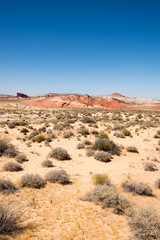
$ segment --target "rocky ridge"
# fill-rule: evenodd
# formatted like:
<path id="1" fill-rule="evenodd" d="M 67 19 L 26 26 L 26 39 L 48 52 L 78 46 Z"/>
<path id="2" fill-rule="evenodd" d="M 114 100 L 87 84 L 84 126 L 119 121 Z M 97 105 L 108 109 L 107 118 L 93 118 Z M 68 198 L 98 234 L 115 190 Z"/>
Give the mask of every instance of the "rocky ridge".
<path id="1" fill-rule="evenodd" d="M 87 94 L 83 95 L 73 94 L 66 94 L 48 93 L 43 97 L 35 98 L 30 100 L 26 102 L 26 104 L 31 105 L 47 107 L 71 107 L 88 108 L 86 107 L 93 108 L 102 108 L 123 107 L 129 107 L 135 105 L 145 105 L 160 104 L 160 101 L 156 100 L 139 98 L 132 98 L 124 96 L 118 93 L 114 93 L 110 95 L 94 96 L 90 96 Z"/>
<path id="2" fill-rule="evenodd" d="M 87 94 L 83 95 L 75 94 L 65 94 L 49 93 L 44 96 L 30 97 L 23 93 L 17 93 L 17 97 L 3 94 L 0 95 L 1 100 L 2 98 L 9 99 L 20 99 L 22 100 L 24 104 L 32 106 L 47 107 L 65 107 L 86 108 L 109 108 L 118 107 L 116 108 L 123 107 L 141 106 L 154 105 L 160 105 L 160 101 L 151 99 L 126 97 L 118 93 L 114 93 L 109 95 L 93 96 L 91 96 Z"/>

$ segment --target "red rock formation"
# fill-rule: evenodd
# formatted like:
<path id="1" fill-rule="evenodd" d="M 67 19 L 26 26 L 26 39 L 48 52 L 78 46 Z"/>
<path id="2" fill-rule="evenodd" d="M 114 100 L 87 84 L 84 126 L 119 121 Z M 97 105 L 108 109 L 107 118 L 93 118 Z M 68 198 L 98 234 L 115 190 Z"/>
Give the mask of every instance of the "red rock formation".
<path id="1" fill-rule="evenodd" d="M 25 94 L 21 93 L 17 93 L 17 97 L 23 98 L 27 98 L 29 97 Z"/>
<path id="2" fill-rule="evenodd" d="M 57 94 L 48 94 L 44 96 L 46 97 L 36 98 L 38 99 L 32 99 L 28 101 L 25 101 L 26 104 L 31 105 L 46 107 L 77 107 L 81 108 L 88 107 L 102 107 L 106 108 L 113 107 L 124 107 L 128 106 L 128 105 L 116 99 L 112 98 L 107 100 L 100 97 L 92 97 L 86 94 L 85 95 L 67 94 L 63 95 Z"/>
<path id="3" fill-rule="evenodd" d="M 93 108 L 91 107 L 98 108 L 110 108 L 117 107 L 115 108 L 122 107 L 133 107 L 139 105 L 139 106 L 146 105 L 155 106 L 160 104 L 160 101 L 156 100 L 139 98 L 132 98 L 126 97 L 118 93 L 114 93 L 110 95 L 103 95 L 95 97 L 87 95 L 87 94 L 83 95 L 73 94 L 61 94 L 51 93 L 47 94 L 43 97 L 39 96 L 30 98 L 25 94 L 21 93 L 17 93 L 17 97 L 12 96 L 3 94 L 0 94 L 0 98 L 11 99 L 21 99 L 22 102 L 27 105 L 31 105 L 43 107 L 65 107 L 86 108 Z"/>

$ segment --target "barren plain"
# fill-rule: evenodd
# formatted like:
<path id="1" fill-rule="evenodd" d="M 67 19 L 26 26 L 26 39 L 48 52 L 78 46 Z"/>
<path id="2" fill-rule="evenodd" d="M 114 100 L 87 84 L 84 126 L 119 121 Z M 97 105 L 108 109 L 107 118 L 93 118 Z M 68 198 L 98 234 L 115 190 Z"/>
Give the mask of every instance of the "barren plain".
<path id="1" fill-rule="evenodd" d="M 160 153 L 160 111 L 143 109 L 113 109 L 61 108 L 46 108 L 23 105 L 23 102 L 0 100 L 0 107 L 0 198 L 4 213 L 8 210 L 8 217 L 22 213 L 16 221 L 8 223 L 13 225 L 9 231 L 0 229 L 1 239 L 30 240 L 107 240 L 150 239 L 160 239 Z M 59 174 L 57 178 L 55 172 Z M 5 179 L 6 183 L 2 184 Z"/>

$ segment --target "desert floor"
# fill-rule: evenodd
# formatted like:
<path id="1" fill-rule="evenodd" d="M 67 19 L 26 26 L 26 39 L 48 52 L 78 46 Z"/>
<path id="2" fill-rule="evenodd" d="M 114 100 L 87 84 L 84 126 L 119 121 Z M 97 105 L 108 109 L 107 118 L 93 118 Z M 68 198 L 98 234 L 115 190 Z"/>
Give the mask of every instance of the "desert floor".
<path id="1" fill-rule="evenodd" d="M 26 107 L 20 104 L 1 102 L 0 107 L 0 139 L 12 144 L 18 152 L 23 154 L 27 157 L 29 161 L 22 163 L 23 170 L 18 172 L 3 171 L 3 165 L 7 162 L 16 162 L 14 158 L 3 155 L 0 158 L 0 179 L 9 179 L 19 189 L 15 193 L 7 195 L 0 192 L 0 199 L 3 201 L 10 201 L 14 208 L 24 212 L 21 218 L 22 223 L 27 227 L 23 231 L 17 232 L 7 235 L 7 239 L 55 240 L 90 240 L 106 240 L 131 239 L 133 235 L 128 223 L 128 217 L 124 215 L 118 215 L 114 213 L 112 208 L 107 208 L 103 209 L 101 206 L 89 201 L 83 201 L 89 192 L 93 190 L 95 186 L 92 179 L 95 174 L 107 174 L 113 184 L 119 193 L 130 201 L 134 209 L 147 208 L 154 208 L 160 216 L 160 189 L 155 187 L 155 182 L 160 176 L 160 147 L 158 144 L 159 139 L 153 137 L 160 128 L 160 112 L 133 110 L 118 109 L 114 110 L 92 109 L 49 109 L 33 107 Z M 97 136 L 91 133 L 95 131 L 99 132 L 104 131 L 112 141 L 122 148 L 120 156 L 114 155 L 111 162 L 102 162 L 95 159 L 94 156 L 89 157 L 85 155 L 90 146 L 86 146 L 82 149 L 77 149 L 77 144 L 89 140 L 93 145 Z M 39 174 L 43 179 L 48 171 L 64 169 L 70 176 L 71 183 L 66 185 L 48 182 L 44 188 L 39 189 L 19 187 L 20 177 L 28 173 Z M 129 180 L 146 183 L 153 189 L 154 197 L 135 195 L 129 192 L 125 192 L 122 187 L 122 183 Z M 60 147 L 66 149 L 70 156 L 71 160 L 60 161 L 49 157 L 49 152 L 56 147 Z M 28 137 L 36 129 L 40 129 L 45 127 L 44 131 L 39 130 L 41 135 L 47 136 L 47 131 L 55 135 L 49 142 L 43 141 L 39 143 Z M 121 132 L 121 129 L 114 130 L 114 126 L 119 124 L 131 131 L 132 137 L 119 138 L 115 136 L 115 132 Z M 147 162 L 153 162 L 157 167 L 158 171 L 144 171 L 144 164 Z M 54 166 L 52 168 L 42 167 L 41 162 L 46 159 L 52 160 Z M 89 134 L 84 136 L 77 131 L 85 126 L 89 130 Z M 25 126 L 20 125 L 10 128 L 8 124 L 12 122 L 26 122 Z M 134 146 L 138 149 L 139 153 L 133 153 L 126 150 L 128 146 Z M 87 116 L 95 120 L 95 123 L 83 123 L 82 120 Z M 63 137 L 64 132 L 73 131 L 73 136 L 66 138 Z M 64 124 L 62 130 L 54 129 L 55 124 Z M 26 135 L 20 131 L 25 127 L 29 131 Z"/>

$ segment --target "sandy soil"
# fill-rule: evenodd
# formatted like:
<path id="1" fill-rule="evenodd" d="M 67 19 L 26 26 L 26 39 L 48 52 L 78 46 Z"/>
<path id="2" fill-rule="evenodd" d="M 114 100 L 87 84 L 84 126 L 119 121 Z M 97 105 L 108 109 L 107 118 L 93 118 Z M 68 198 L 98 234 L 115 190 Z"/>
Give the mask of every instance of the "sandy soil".
<path id="1" fill-rule="evenodd" d="M 16 193 L 6 196 L 0 194 L 1 200 L 11 200 L 19 208 L 25 211 L 22 219 L 29 226 L 22 232 L 11 235 L 9 239 L 55 240 L 77 240 L 86 239 L 95 240 L 128 239 L 132 234 L 127 222 L 127 216 L 115 215 L 111 209 L 103 209 L 94 203 L 80 200 L 81 198 L 85 198 L 86 194 L 94 188 L 92 177 L 98 173 L 106 173 L 109 177 L 116 188 L 122 195 L 127 197 L 135 208 L 148 207 L 154 207 L 160 215 L 160 190 L 153 185 L 159 176 L 160 164 L 160 152 L 155 150 L 158 145 L 158 139 L 153 137 L 157 130 L 160 129 L 160 123 L 155 127 L 142 129 L 138 126 L 131 126 L 127 128 L 131 131 L 133 137 L 118 138 L 114 136 L 115 131 L 110 131 L 106 130 L 106 125 L 113 127 L 114 123 L 111 119 L 112 111 L 107 113 L 111 121 L 96 121 L 98 126 L 97 131 L 104 130 L 108 133 L 110 139 L 119 145 L 123 145 L 121 156 L 113 156 L 112 161 L 107 163 L 98 161 L 92 157 L 87 157 L 86 154 L 87 149 L 77 149 L 77 144 L 84 141 L 86 139 L 94 143 L 95 137 L 92 133 L 86 137 L 82 136 L 78 136 L 77 129 L 81 125 L 85 125 L 90 131 L 96 129 L 88 124 L 83 124 L 79 119 L 76 123 L 72 124 L 73 128 L 70 130 L 76 135 L 67 139 L 63 138 L 63 133 L 66 129 L 62 131 L 53 130 L 54 123 L 52 121 L 57 113 L 64 113 L 64 110 L 54 109 L 55 113 L 52 113 L 53 109 L 43 109 L 37 110 L 37 108 L 29 109 L 31 108 L 24 109 L 13 105 L 12 111 L 2 111 L 0 121 L 0 139 L 4 139 L 14 145 L 19 152 L 26 155 L 29 161 L 22 164 L 24 171 L 16 172 L 11 172 L 3 171 L 2 167 L 6 162 L 11 161 L 15 162 L 15 158 L 9 158 L 5 156 L 0 157 L 1 178 L 9 179 L 18 187 L 20 178 L 27 173 L 39 174 L 43 178 L 50 169 L 41 166 L 41 162 L 46 159 L 52 160 L 54 165 L 53 170 L 63 169 L 69 174 L 72 183 L 68 185 L 53 184 L 49 183 L 44 188 L 40 189 L 20 188 Z M 19 125 L 12 129 L 9 128 L 6 121 L 17 121 L 26 119 L 31 127 L 38 129 L 46 124 L 41 122 L 45 120 L 50 124 L 46 129 L 50 129 L 58 136 L 46 146 L 45 142 L 37 143 L 27 139 L 27 137 L 33 130 L 29 129 L 29 133 L 25 135 L 19 131 L 24 127 Z M 125 193 L 120 184 L 129 179 L 135 181 L 147 183 L 152 187 L 156 197 L 150 197 L 135 195 L 131 193 Z M 67 161 L 59 161 L 48 157 L 49 152 L 56 147 L 62 147 L 66 149 L 71 156 L 71 160 Z M 152 172 L 144 170 L 144 163 L 148 161 L 155 163 L 159 170 Z M 136 146 L 140 154 L 134 153 L 130 153 L 125 150 L 129 146 Z M 137 113 L 135 112 L 128 116 L 130 121 L 134 119 Z M 150 119 L 146 117 L 146 113 L 142 113 L 145 121 Z M 126 115 L 122 113 L 122 118 L 125 119 Z M 96 116 L 102 112 L 94 113 Z M 8 109 L 5 104 L 5 107 L 0 109 Z M 41 116 L 38 114 L 41 110 Z M 49 112 L 50 116 L 46 117 Z M 158 118 L 160 121 L 160 113 Z M 138 127 L 138 132 L 135 131 Z"/>

